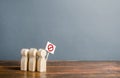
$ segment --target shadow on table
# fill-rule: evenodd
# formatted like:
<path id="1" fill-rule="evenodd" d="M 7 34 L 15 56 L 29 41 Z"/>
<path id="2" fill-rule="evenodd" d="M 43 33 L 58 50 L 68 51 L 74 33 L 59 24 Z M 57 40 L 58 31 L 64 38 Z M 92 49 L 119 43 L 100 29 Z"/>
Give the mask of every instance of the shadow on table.
<path id="1" fill-rule="evenodd" d="M 18 66 L 2 66 L 0 67 L 8 70 L 20 70 L 20 67 Z"/>

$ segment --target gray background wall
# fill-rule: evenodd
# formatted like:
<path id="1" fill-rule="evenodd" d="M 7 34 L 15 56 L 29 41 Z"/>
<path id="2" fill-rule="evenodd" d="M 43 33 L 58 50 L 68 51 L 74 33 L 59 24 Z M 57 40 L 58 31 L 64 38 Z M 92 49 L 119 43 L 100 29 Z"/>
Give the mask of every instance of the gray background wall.
<path id="1" fill-rule="evenodd" d="M 51 54 L 49 57 L 50 60 L 120 60 L 120 0 L 0 0 L 0 60 L 19 60 L 20 58 L 20 50 L 23 48 L 44 48 L 48 40 L 53 43 L 56 44 L 57 47 L 54 55 Z"/>

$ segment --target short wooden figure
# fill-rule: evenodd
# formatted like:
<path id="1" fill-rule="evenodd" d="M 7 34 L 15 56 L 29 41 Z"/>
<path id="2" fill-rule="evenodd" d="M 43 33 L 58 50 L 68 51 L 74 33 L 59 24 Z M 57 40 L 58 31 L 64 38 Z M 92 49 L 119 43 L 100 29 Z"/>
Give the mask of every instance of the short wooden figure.
<path id="1" fill-rule="evenodd" d="M 21 70 L 26 71 L 27 71 L 28 61 L 28 55 L 29 49 L 22 49 L 21 52 L 21 57 L 22 55 L 21 60 L 21 67 L 20 65 Z"/>
<path id="2" fill-rule="evenodd" d="M 29 71 L 35 71 L 36 69 L 36 57 L 37 49 L 33 48 L 32 47 L 29 51 Z"/>
<path id="3" fill-rule="evenodd" d="M 39 51 L 37 53 L 38 58 L 37 61 L 37 71 L 42 72 L 46 72 L 46 61 L 45 57 L 47 52 L 45 52 L 47 51 L 43 49 L 39 49 Z"/>

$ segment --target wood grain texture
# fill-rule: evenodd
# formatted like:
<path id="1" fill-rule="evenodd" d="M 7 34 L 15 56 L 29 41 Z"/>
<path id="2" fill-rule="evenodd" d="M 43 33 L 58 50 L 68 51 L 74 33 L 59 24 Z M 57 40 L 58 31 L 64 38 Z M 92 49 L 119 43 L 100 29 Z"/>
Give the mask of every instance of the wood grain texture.
<path id="1" fill-rule="evenodd" d="M 47 62 L 47 72 L 45 73 L 35 72 L 25 71 L 21 71 L 20 68 L 20 62 L 16 61 L 0 61 L 0 78 L 120 78 L 120 62 L 118 61 L 112 61 L 104 62 L 106 61 L 102 62 L 98 61 L 100 62 L 94 61 L 95 62 L 79 61 L 51 61 Z"/>

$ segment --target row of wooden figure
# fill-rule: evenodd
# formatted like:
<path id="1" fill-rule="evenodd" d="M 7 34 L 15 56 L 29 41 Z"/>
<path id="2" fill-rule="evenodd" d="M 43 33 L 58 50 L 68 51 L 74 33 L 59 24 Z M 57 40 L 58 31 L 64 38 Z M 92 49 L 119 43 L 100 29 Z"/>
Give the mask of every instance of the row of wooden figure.
<path id="1" fill-rule="evenodd" d="M 36 71 L 36 70 L 40 72 L 46 72 L 46 61 L 45 56 L 46 58 L 46 52 L 47 54 L 46 50 L 42 49 L 36 50 L 38 49 L 32 48 L 30 49 L 22 49 L 21 52 L 21 57 L 22 55 L 21 60 L 21 67 L 20 65 L 21 69 L 21 70 L 25 71 L 29 70 L 27 71 Z"/>

